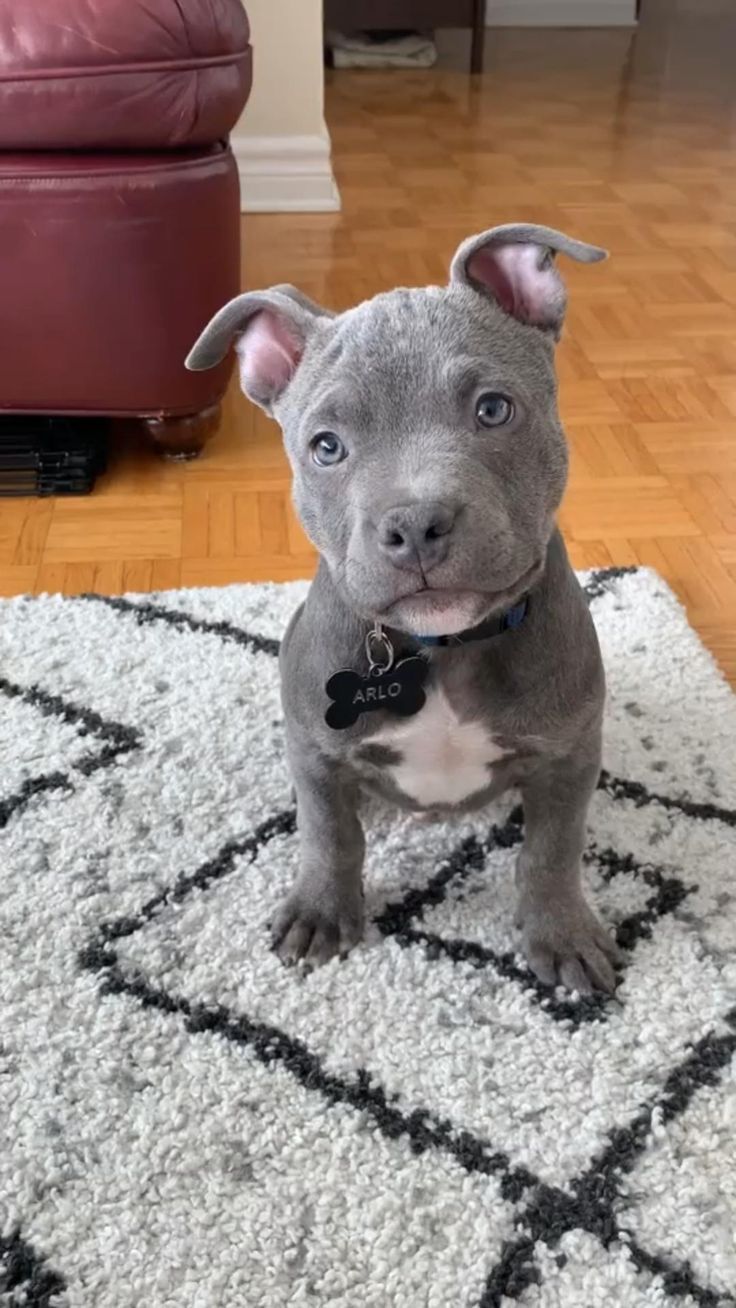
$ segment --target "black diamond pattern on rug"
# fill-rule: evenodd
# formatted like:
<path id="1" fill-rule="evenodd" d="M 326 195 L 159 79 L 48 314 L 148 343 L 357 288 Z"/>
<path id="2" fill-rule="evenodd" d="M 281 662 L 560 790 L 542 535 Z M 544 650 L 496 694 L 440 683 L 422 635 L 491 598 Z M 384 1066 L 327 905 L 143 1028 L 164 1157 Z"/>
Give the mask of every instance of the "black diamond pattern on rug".
<path id="1" fill-rule="evenodd" d="M 264 1067 L 279 1066 L 329 1110 L 340 1106 L 367 1116 L 385 1140 L 406 1139 L 417 1156 L 439 1151 L 465 1172 L 494 1178 L 513 1215 L 514 1234 L 488 1272 L 479 1308 L 498 1308 L 516 1301 L 545 1278 L 538 1255 L 541 1245 L 554 1252 L 560 1268 L 567 1256 L 558 1249 L 568 1232 L 586 1232 L 606 1251 L 625 1246 L 630 1262 L 643 1276 L 658 1276 L 667 1300 L 693 1302 L 701 1308 L 727 1308 L 735 1299 L 702 1283 L 688 1262 L 651 1248 L 627 1229 L 622 1184 L 650 1148 L 654 1120 L 667 1126 L 682 1117 L 702 1088 L 719 1086 L 736 1052 L 736 1006 L 724 1010 L 719 1025 L 685 1050 L 677 1050 L 657 1092 L 608 1132 L 607 1142 L 584 1169 L 551 1186 L 498 1141 L 485 1139 L 427 1106 L 399 1107 L 395 1095 L 362 1065 L 348 1075 L 337 1074 L 303 1038 L 223 1004 L 195 1000 L 127 965 L 120 953 L 121 942 L 144 935 L 151 925 L 195 896 L 203 896 L 256 861 L 274 839 L 295 840 L 296 813 L 283 807 L 237 839 L 227 839 L 216 853 L 197 866 L 182 869 L 161 892 L 145 900 L 137 911 L 101 922 L 77 955 L 81 972 L 98 977 L 102 996 L 116 996 L 177 1022 L 192 1039 L 208 1034 L 251 1052 Z M 420 886 L 415 885 L 381 905 L 373 920 L 382 937 L 404 950 L 419 950 L 428 965 L 449 962 L 491 972 L 518 990 L 520 997 L 574 1041 L 621 1010 L 619 998 L 569 996 L 538 983 L 517 953 L 426 927 L 424 916 L 452 903 L 470 877 L 482 876 L 492 855 L 519 846 L 523 838 L 523 812 L 518 806 L 483 833 L 463 837 Z M 23 687 L 0 678 L 0 694 L 73 726 L 92 745 L 64 769 L 40 773 L 0 800 L 0 828 L 49 792 L 73 792 L 83 779 L 144 747 L 143 729 L 118 723 L 36 686 Z M 641 861 L 629 851 L 591 843 L 585 858 L 603 883 L 622 877 L 641 888 L 644 904 L 616 924 L 617 942 L 630 957 L 654 939 L 663 925 L 699 887 L 670 864 Z M 165 626 L 174 631 L 213 637 L 252 653 L 277 655 L 279 641 L 248 632 L 229 622 L 204 620 L 155 602 L 87 596 L 84 603 L 99 602 L 142 627 Z M 49 1308 L 65 1290 L 63 1277 L 15 1230 L 0 1241 L 0 1292 L 12 1304 Z M 602 772 L 599 788 L 615 806 L 656 807 L 687 822 L 736 827 L 736 809 L 650 790 L 642 781 Z M 585 588 L 592 604 L 635 569 L 604 569 L 592 575 Z"/>
<path id="2" fill-rule="evenodd" d="M 0 830 L 4 827 L 12 817 L 18 814 L 38 796 L 54 791 L 73 792 L 78 777 L 88 777 L 98 770 L 112 765 L 123 755 L 141 747 L 142 734 L 135 728 L 106 719 L 94 711 L 70 702 L 35 685 L 19 686 L 0 676 L 0 696 L 8 700 L 18 700 L 29 705 L 45 717 L 57 719 L 76 728 L 78 738 L 90 737 L 97 747 L 86 751 L 65 769 L 45 773 L 26 779 L 14 793 L 0 797 Z"/>
<path id="3" fill-rule="evenodd" d="M 392 1104 L 386 1091 L 360 1068 L 351 1081 L 326 1072 L 319 1057 L 303 1041 L 223 1007 L 193 1004 L 182 996 L 150 984 L 142 974 L 127 975 L 119 963 L 113 942 L 143 929 L 169 902 L 179 902 L 195 889 L 201 890 L 235 870 L 234 853 L 252 859 L 273 837 L 294 831 L 294 813 L 283 813 L 244 840 L 224 847 L 218 856 L 190 874 L 180 876 L 169 891 L 143 907 L 137 916 L 103 924 L 98 934 L 80 954 L 80 965 L 100 974 L 102 994 L 127 996 L 144 1006 L 183 1020 L 189 1034 L 215 1033 L 231 1043 L 249 1048 L 263 1064 L 281 1063 L 304 1088 L 323 1097 L 327 1105 L 344 1104 L 369 1115 L 383 1135 L 391 1139 L 406 1135 L 417 1154 L 436 1148 L 451 1155 L 463 1170 L 501 1177 L 501 1193 L 508 1202 L 521 1206 L 515 1222 L 521 1234 L 505 1246 L 500 1260 L 490 1272 L 479 1308 L 501 1308 L 541 1279 L 533 1251 L 540 1240 L 554 1249 L 567 1231 L 589 1231 L 606 1249 L 623 1238 L 636 1269 L 660 1275 L 669 1298 L 691 1297 L 701 1308 L 725 1308 L 734 1300 L 701 1285 L 688 1264 L 645 1249 L 619 1226 L 620 1182 L 647 1149 L 654 1115 L 671 1122 L 686 1110 L 699 1088 L 716 1084 L 736 1052 L 736 1007 L 723 1015 L 726 1033 L 707 1035 L 673 1065 L 660 1093 L 629 1121 L 611 1131 L 608 1145 L 583 1173 L 570 1177 L 565 1190 L 547 1185 L 525 1167 L 514 1164 L 503 1149 L 419 1107 L 407 1115 Z M 376 921 L 381 931 L 406 945 L 423 944 L 430 959 L 444 952 L 453 957 L 452 941 L 433 951 L 431 940 L 407 926 L 427 904 L 440 902 L 449 884 L 483 859 L 486 851 L 479 841 L 465 839 L 428 883 L 425 892 L 409 891 L 403 903 L 388 905 Z M 547 999 L 551 1016 L 574 1030 L 582 1023 L 604 1017 L 608 1000 L 592 998 L 562 1000 L 536 982 L 511 956 L 499 958 L 481 950 L 480 965 L 489 964 L 531 993 L 535 1003 Z M 486 848 L 519 843 L 523 815 L 515 808 L 503 826 L 492 828 Z M 642 929 L 624 923 L 624 936 L 648 937 L 662 913 L 654 911 Z M 653 868 L 649 873 L 656 887 L 681 884 Z M 610 868 L 620 858 L 609 850 L 601 861 Z M 637 872 L 628 856 L 620 857 L 626 872 Z"/>

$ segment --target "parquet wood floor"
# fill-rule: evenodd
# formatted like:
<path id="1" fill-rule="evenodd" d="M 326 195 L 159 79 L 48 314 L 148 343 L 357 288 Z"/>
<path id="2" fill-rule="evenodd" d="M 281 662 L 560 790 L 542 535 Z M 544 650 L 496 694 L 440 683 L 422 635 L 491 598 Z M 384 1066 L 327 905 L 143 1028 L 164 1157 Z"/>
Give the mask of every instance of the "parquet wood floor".
<path id="1" fill-rule="evenodd" d="M 491 32 L 485 76 L 471 81 L 461 63 L 424 73 L 340 73 L 329 76 L 327 109 L 344 209 L 337 215 L 248 216 L 244 220 L 245 284 L 253 287 L 288 280 L 337 308 L 394 285 L 443 280 L 451 253 L 463 235 L 512 218 L 547 223 L 609 247 L 612 260 L 594 268 L 565 267 L 571 296 L 567 328 L 559 353 L 562 413 L 572 448 L 572 478 L 561 518 L 575 564 L 644 563 L 659 569 L 687 604 L 691 619 L 736 684 L 736 80 L 733 75 L 736 22 L 729 1 L 646 2 L 640 32 Z M 314 556 L 290 508 L 288 472 L 276 429 L 232 390 L 226 399 L 224 423 L 200 460 L 188 465 L 162 464 L 142 439 L 125 436 L 93 498 L 69 501 L 0 501 L 0 592 L 146 589 L 308 575 Z"/>

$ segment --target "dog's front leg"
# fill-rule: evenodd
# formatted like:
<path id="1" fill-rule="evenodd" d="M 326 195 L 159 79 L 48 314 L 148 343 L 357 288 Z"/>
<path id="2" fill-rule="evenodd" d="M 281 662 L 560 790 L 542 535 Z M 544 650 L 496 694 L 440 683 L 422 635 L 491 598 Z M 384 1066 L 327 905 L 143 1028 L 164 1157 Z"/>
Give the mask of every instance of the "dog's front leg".
<path id="1" fill-rule="evenodd" d="M 297 821 L 300 844 L 300 871 L 295 884 L 277 915 L 272 928 L 274 946 L 284 961 L 320 965 L 337 954 L 344 955 L 361 939 L 363 932 L 362 870 L 365 842 L 357 810 L 357 787 L 339 764 L 320 755 L 311 747 L 291 741 L 289 751 L 297 805 Z"/>
<path id="2" fill-rule="evenodd" d="M 616 982 L 614 968 L 619 959 L 617 948 L 584 897 L 581 882 L 581 860 L 585 844 L 586 815 L 599 773 L 598 751 L 592 751 L 594 757 L 545 760 L 521 787 L 525 819 L 525 839 L 517 864 L 518 907 L 517 922 L 521 929 L 524 951 L 531 969 L 542 982 L 552 985 L 560 983 L 583 994 L 596 989 L 612 992 Z"/>

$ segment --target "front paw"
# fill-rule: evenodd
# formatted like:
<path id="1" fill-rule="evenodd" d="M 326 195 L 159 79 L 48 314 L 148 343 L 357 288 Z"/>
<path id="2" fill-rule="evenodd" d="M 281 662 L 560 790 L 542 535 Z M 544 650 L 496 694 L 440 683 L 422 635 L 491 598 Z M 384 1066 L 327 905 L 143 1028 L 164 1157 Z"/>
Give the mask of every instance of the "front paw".
<path id="1" fill-rule="evenodd" d="M 273 949 L 286 964 L 303 963 L 309 966 L 320 966 L 336 955 L 343 957 L 361 940 L 363 933 L 363 909 L 362 894 L 337 894 L 332 891 L 315 892 L 307 886 L 297 885 L 278 912 L 271 928 Z"/>
<path id="2" fill-rule="evenodd" d="M 521 928 L 523 950 L 530 968 L 540 981 L 551 986 L 560 984 L 582 995 L 598 990 L 610 994 L 614 992 L 617 980 L 614 969 L 621 964 L 621 955 L 613 940 L 581 896 L 570 904 L 547 904 L 521 899 L 517 915 L 517 923 Z"/>

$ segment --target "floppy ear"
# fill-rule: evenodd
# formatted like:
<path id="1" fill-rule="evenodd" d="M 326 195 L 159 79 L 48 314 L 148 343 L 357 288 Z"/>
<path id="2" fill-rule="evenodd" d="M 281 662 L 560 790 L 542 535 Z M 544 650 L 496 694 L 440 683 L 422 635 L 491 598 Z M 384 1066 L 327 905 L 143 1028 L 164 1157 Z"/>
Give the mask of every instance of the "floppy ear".
<path id="1" fill-rule="evenodd" d="M 292 379 L 303 354 L 308 338 L 318 319 L 334 316 L 290 286 L 282 285 L 269 290 L 247 293 L 233 299 L 218 312 L 204 330 L 186 358 L 185 365 L 191 371 L 204 370 L 215 366 L 223 360 L 230 348 L 234 347 L 238 356 L 241 385 L 245 393 L 268 412 Z"/>
<path id="2" fill-rule="evenodd" d="M 566 307 L 566 291 L 554 263 L 556 252 L 562 252 L 579 262 L 592 263 L 607 258 L 605 250 L 576 240 L 549 228 L 528 224 L 509 224 L 492 229 L 468 239 L 458 248 L 451 265 L 451 282 L 466 284 L 491 296 L 505 312 L 522 322 L 559 335 Z"/>

